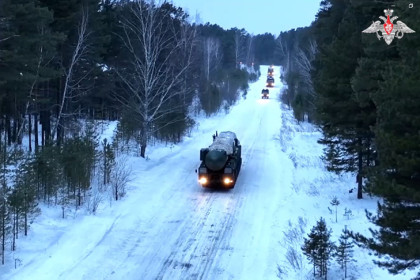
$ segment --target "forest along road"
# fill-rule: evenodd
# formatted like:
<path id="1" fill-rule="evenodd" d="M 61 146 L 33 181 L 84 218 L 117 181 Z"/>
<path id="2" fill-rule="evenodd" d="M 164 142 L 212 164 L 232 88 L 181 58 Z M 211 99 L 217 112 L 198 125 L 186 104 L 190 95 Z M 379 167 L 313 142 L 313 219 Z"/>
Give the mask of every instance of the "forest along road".
<path id="1" fill-rule="evenodd" d="M 265 86 L 267 67 L 261 67 L 261 78 L 250 85 L 247 97 L 231 108 L 230 112 L 219 121 L 209 126 L 213 129 L 204 137 L 198 132 L 185 141 L 183 148 L 155 163 L 152 167 L 136 170 L 132 186 L 122 203 L 124 207 L 115 208 L 115 219 L 96 237 L 91 237 L 86 233 L 86 249 L 80 252 L 72 252 L 61 269 L 56 267 L 52 271 L 61 271 L 60 275 L 46 275 L 36 278 L 38 271 L 45 272 L 49 262 L 48 257 L 35 262 L 30 267 L 32 279 L 121 279 L 127 280 L 154 279 L 276 279 L 277 263 L 282 252 L 279 248 L 278 243 L 283 230 L 287 227 L 287 213 L 282 213 L 282 206 L 291 194 L 293 164 L 284 152 L 278 139 L 282 123 L 281 108 L 278 97 L 282 85 L 277 77 L 275 87 L 270 89 L 270 99 L 261 99 L 261 91 Z M 214 130 L 222 131 L 229 130 L 235 132 L 242 145 L 243 165 L 234 189 L 227 191 L 208 190 L 199 187 L 194 169 L 199 166 L 199 149 L 210 146 Z M 71 246 L 71 232 L 62 237 L 61 249 Z M 203 120 L 210 123 L 215 120 Z M 275 67 L 276 74 L 280 69 Z"/>

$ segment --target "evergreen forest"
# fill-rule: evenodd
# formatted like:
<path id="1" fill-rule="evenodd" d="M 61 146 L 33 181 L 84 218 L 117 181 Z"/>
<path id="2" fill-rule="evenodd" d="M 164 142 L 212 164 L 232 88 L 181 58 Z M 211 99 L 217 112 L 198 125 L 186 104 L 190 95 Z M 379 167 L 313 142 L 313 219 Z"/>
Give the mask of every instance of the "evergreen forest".
<path id="1" fill-rule="evenodd" d="M 277 40 L 276 56 L 283 68 L 282 80 L 287 86 L 281 99 L 292 109 L 297 120 L 314 122 L 322 131 L 323 137 L 318 141 L 324 145 L 324 162 L 331 172 L 352 172 L 356 178 L 357 198 L 361 199 L 366 195 L 373 195 L 383 198 L 377 208 L 377 213 L 367 213 L 368 218 L 374 226 L 369 236 L 351 233 L 359 245 L 370 249 L 379 256 L 389 256 L 376 264 L 396 274 L 408 269 L 418 270 L 420 263 L 420 79 L 420 21 L 420 9 L 414 9 L 410 1 L 323 0 L 314 22 L 308 27 L 281 32 Z M 407 33 L 388 44 L 374 33 L 363 33 L 373 22 L 378 21 L 380 16 L 386 18 L 385 9 L 393 9 L 391 17 L 395 16 L 417 33 Z"/>

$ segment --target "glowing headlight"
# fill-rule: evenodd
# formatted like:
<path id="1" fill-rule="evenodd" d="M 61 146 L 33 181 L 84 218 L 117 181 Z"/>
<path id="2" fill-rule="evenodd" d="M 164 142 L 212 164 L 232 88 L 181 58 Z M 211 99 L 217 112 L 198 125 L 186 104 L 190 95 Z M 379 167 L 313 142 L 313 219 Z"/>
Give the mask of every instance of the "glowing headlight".
<path id="1" fill-rule="evenodd" d="M 202 177 L 199 179 L 199 183 L 203 185 L 207 184 L 208 181 L 206 177 Z"/>
<path id="2" fill-rule="evenodd" d="M 228 184 L 233 183 L 233 180 L 229 178 L 225 177 L 227 178 L 224 178 L 223 183 L 227 185 Z"/>

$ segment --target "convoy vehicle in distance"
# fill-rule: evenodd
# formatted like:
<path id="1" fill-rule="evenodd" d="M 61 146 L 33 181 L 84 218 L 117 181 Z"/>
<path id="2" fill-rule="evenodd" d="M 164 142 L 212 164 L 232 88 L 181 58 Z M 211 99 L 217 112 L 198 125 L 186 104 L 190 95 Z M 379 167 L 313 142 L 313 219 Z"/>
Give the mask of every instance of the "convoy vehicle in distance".
<path id="1" fill-rule="evenodd" d="M 199 167 L 196 171 L 198 174 L 198 180 L 201 186 L 207 188 L 225 188 L 229 189 L 234 188 L 236 181 L 240 171 L 242 162 L 241 153 L 241 145 L 234 132 L 229 131 L 225 131 L 217 135 L 217 131 L 213 138 L 213 143 L 207 148 L 202 148 L 200 151 L 200 158 L 201 162 Z"/>
<path id="2" fill-rule="evenodd" d="M 270 66 L 268 69 L 268 73 L 267 71 L 268 76 L 274 76 L 274 70 L 273 66 Z"/>
<path id="3" fill-rule="evenodd" d="M 273 87 L 274 85 L 274 78 L 272 76 L 268 76 L 266 82 L 266 86 L 269 87 Z"/>
<path id="4" fill-rule="evenodd" d="M 269 99 L 269 90 L 267 89 L 262 89 L 261 96 L 262 99 Z"/>

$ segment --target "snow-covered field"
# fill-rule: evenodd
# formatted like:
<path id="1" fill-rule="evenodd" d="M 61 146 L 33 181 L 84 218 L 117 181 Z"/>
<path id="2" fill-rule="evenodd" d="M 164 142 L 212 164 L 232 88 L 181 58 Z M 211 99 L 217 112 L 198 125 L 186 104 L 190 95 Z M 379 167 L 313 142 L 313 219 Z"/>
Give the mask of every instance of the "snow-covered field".
<path id="1" fill-rule="evenodd" d="M 156 145 L 147 149 L 148 161 L 138 157 L 129 157 L 126 161 L 133 170 L 133 179 L 124 198 L 111 204 L 106 199 L 96 215 L 85 215 L 82 210 L 61 220 L 61 208 L 42 207 L 43 214 L 33 223 L 28 237 L 19 239 L 17 251 L 8 255 L 7 264 L 0 268 L 0 279 L 32 280 L 119 279 L 130 280 L 161 279 L 310 279 L 312 267 L 301 253 L 303 239 L 320 218 L 324 216 L 328 227 L 333 229 L 332 239 L 336 242 L 343 228 L 367 233 L 370 225 L 365 217 L 365 209 L 376 211 L 376 199 L 366 197 L 358 201 L 355 194 L 348 191 L 356 185 L 354 176 L 337 176 L 326 172 L 321 161 L 322 147 L 316 142 L 321 133 L 309 123 L 296 124 L 290 111 L 278 101 L 282 85 L 279 81 L 279 67 L 275 68 L 276 87 L 270 90 L 270 99 L 262 101 L 260 94 L 265 85 L 266 66 L 261 68 L 261 79 L 252 84 L 246 98 L 239 101 L 228 114 L 222 113 L 209 119 L 197 118 L 198 125 L 182 143 L 172 146 Z M 235 188 L 229 191 L 205 190 L 198 185 L 195 170 L 199 164 L 199 149 L 211 145 L 213 132 L 228 130 L 235 131 L 242 145 L 243 166 Z M 356 263 L 349 266 L 350 279 L 409 279 L 411 275 L 393 276 L 375 266 L 369 252 L 354 247 Z M 333 261 L 328 279 L 343 279 L 343 273 Z M 335 222 L 335 208 L 329 203 L 335 195 L 339 199 L 338 222 Z M 295 266 L 291 265 L 286 252 L 296 252 Z M 344 208 L 351 209 L 352 215 L 344 217 Z"/>

